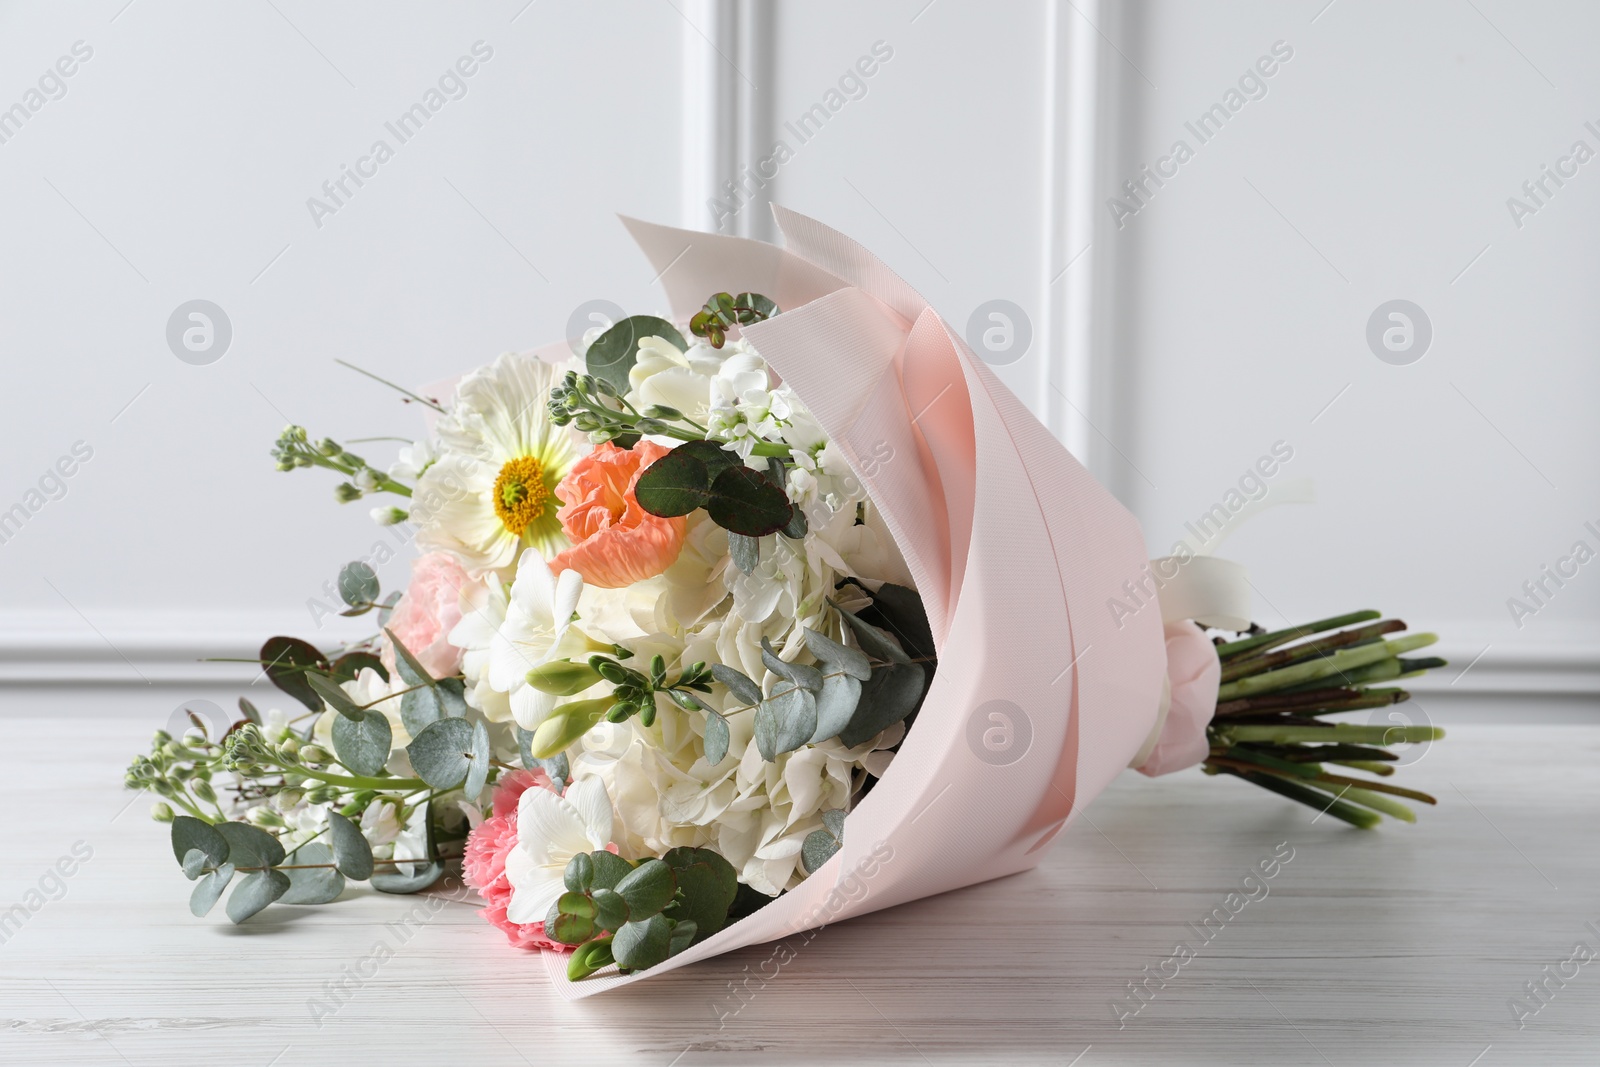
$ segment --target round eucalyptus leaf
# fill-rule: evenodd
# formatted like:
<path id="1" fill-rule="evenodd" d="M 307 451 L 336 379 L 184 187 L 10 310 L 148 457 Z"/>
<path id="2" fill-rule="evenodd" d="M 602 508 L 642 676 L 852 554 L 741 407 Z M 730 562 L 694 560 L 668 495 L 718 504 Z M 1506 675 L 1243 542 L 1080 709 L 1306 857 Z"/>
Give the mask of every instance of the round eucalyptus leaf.
<path id="1" fill-rule="evenodd" d="M 198 879 L 208 865 L 208 858 L 206 853 L 197 848 L 192 848 L 186 854 L 181 865 L 185 876 L 192 881 Z"/>
<path id="2" fill-rule="evenodd" d="M 370 844 L 357 826 L 348 818 L 336 811 L 330 811 L 329 816 L 329 834 L 332 845 L 333 860 L 344 875 L 354 880 L 365 880 L 372 876 L 373 868 L 373 858 Z"/>
<path id="3" fill-rule="evenodd" d="M 225 863 L 206 874 L 197 881 L 191 894 L 190 903 L 191 913 L 196 917 L 204 917 L 212 908 L 230 883 L 235 873 L 235 867 L 229 863 Z"/>
<path id="4" fill-rule="evenodd" d="M 175 816 L 171 826 L 171 842 L 176 857 L 181 865 L 186 864 L 186 858 L 191 850 L 198 850 L 203 853 L 209 866 L 218 866 L 229 857 L 229 843 L 216 828 L 202 820 L 186 815 Z"/>
<path id="5" fill-rule="evenodd" d="M 261 870 L 252 872 L 239 882 L 230 896 L 225 910 L 230 920 L 237 924 L 247 920 L 284 895 L 290 889 L 290 880 L 285 873 L 275 870 Z"/>
<path id="6" fill-rule="evenodd" d="M 358 775 L 369 776 L 378 774 L 384 767 L 390 756 L 392 741 L 392 729 L 386 717 L 378 711 L 363 712 L 359 719 L 340 715 L 334 719 L 331 732 L 335 752 L 342 764 Z"/>
<path id="7" fill-rule="evenodd" d="M 463 787 L 463 791 L 466 801 L 475 803 L 485 788 L 492 758 L 492 747 L 485 723 L 481 719 L 473 723 L 471 737 L 470 764 Z"/>
<path id="8" fill-rule="evenodd" d="M 368 883 L 378 891 L 393 894 L 410 894 L 420 892 L 430 887 L 440 879 L 445 872 L 444 866 L 436 861 L 423 862 L 419 861 L 413 864 L 413 873 L 408 875 L 404 871 L 392 868 L 385 872 L 372 874 Z"/>
<path id="9" fill-rule="evenodd" d="M 642 970 L 657 964 L 669 958 L 672 924 L 664 915 L 654 914 L 647 919 L 625 923 L 616 933 L 612 942 L 612 952 L 617 964 L 627 970 Z"/>
<path id="10" fill-rule="evenodd" d="M 227 858 L 237 868 L 271 867 L 281 863 L 285 857 L 284 848 L 274 836 L 261 828 L 242 822 L 218 823 L 215 828 L 226 840 L 229 847 Z"/>
<path id="11" fill-rule="evenodd" d="M 681 351 L 687 351 L 688 343 L 674 325 L 658 317 L 643 315 L 635 315 L 620 320 L 599 336 L 585 352 L 585 362 L 588 373 L 608 381 L 623 395 L 630 389 L 629 372 L 636 363 L 639 342 L 648 336 L 659 336 Z"/>
<path id="12" fill-rule="evenodd" d="M 724 717 L 714 712 L 707 712 L 704 736 L 704 756 L 708 766 L 714 767 L 720 764 L 727 754 L 730 742 L 730 733 L 728 723 Z"/>
<path id="13" fill-rule="evenodd" d="M 443 691 L 442 687 L 438 688 L 423 686 L 405 691 L 401 698 L 401 720 L 410 736 L 415 737 L 430 725 L 444 716 L 441 700 Z"/>
<path id="14" fill-rule="evenodd" d="M 380 594 L 380 583 L 373 568 L 365 562 L 357 561 L 346 564 L 341 570 L 337 582 L 338 591 L 344 602 L 352 607 L 369 605 L 376 602 Z"/>
<path id="15" fill-rule="evenodd" d="M 386 627 L 384 632 L 396 654 L 396 667 L 403 681 L 409 686 L 424 685 L 433 686 L 435 681 L 407 647 Z"/>
<path id="16" fill-rule="evenodd" d="M 762 702 L 757 709 L 754 724 L 754 739 L 763 758 L 771 762 L 780 754 L 795 750 L 806 744 L 817 729 L 817 709 L 814 695 L 792 682 L 780 682 L 772 696 Z"/>
<path id="17" fill-rule="evenodd" d="M 334 851 L 319 840 L 302 846 L 293 853 L 288 865 L 295 869 L 283 871 L 290 879 L 290 888 L 279 898 L 279 902 L 286 904 L 313 905 L 329 903 L 340 896 L 346 885 L 344 876 L 334 867 L 316 867 L 311 865 L 333 863 Z"/>
<path id="18" fill-rule="evenodd" d="M 281 690 L 292 696 L 313 711 L 320 711 L 323 705 L 322 700 L 305 680 L 305 670 L 326 670 L 328 665 L 321 653 L 313 646 L 302 640 L 281 636 L 275 636 L 267 640 L 260 649 L 258 656 L 269 679 Z"/>
<path id="19" fill-rule="evenodd" d="M 686 515 L 707 503 L 710 498 L 711 476 L 705 463 L 694 455 L 678 448 L 654 461 L 636 480 L 634 488 L 636 498 L 643 510 L 659 517 L 676 517 Z"/>
<path id="20" fill-rule="evenodd" d="M 762 690 L 751 678 L 734 668 L 718 663 L 711 666 L 713 677 L 724 685 L 743 704 L 753 706 L 759 704 L 763 698 Z"/>
<path id="21" fill-rule="evenodd" d="M 697 939 L 698 929 L 697 923 L 691 919 L 674 921 L 669 938 L 668 957 L 674 956 L 690 947 Z"/>
<path id="22" fill-rule="evenodd" d="M 472 766 L 474 746 L 474 726 L 466 720 L 459 718 L 442 718 L 429 725 L 416 736 L 407 749 L 413 769 L 428 785 L 436 789 L 453 789 L 462 784 Z"/>
<path id="23" fill-rule="evenodd" d="M 630 910 L 625 899 L 615 890 L 601 888 L 593 891 L 591 899 L 596 912 L 594 921 L 603 929 L 614 932 L 623 924 L 628 921 Z"/>
<path id="24" fill-rule="evenodd" d="M 659 912 L 671 902 L 676 889 L 675 874 L 667 864 L 658 859 L 650 859 L 642 863 L 616 883 L 615 891 L 626 903 L 630 914 L 637 917 L 652 916 Z"/>
<path id="25" fill-rule="evenodd" d="M 544 923 L 545 934 L 561 944 L 580 945 L 595 935 L 595 923 L 593 918 L 561 912 L 558 907 L 553 906 Z"/>
<path id="26" fill-rule="evenodd" d="M 711 519 L 726 530 L 755 538 L 781 531 L 789 524 L 794 510 L 784 489 L 771 481 L 764 473 L 742 466 L 734 466 L 723 471 L 711 481 L 709 497 L 704 506 Z"/>
<path id="27" fill-rule="evenodd" d="M 590 854 L 593 866 L 592 888 L 614 888 L 635 869 L 631 863 L 608 851 L 597 851 Z"/>
<path id="28" fill-rule="evenodd" d="M 588 853 L 576 853 L 564 869 L 564 884 L 569 891 L 579 893 L 587 892 L 592 885 L 594 874 L 593 862 Z"/>
<path id="29" fill-rule="evenodd" d="M 841 847 L 841 841 L 826 829 L 819 829 L 808 835 L 803 843 L 801 857 L 807 874 L 814 873 L 822 867 Z"/>

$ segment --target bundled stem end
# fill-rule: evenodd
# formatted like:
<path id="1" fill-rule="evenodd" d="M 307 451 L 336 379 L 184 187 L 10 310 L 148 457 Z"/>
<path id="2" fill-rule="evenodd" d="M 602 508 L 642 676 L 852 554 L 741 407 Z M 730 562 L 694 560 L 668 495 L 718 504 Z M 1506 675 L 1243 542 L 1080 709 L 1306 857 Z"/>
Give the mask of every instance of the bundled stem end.
<path id="1" fill-rule="evenodd" d="M 1396 797 L 1436 805 L 1435 797 L 1380 780 L 1394 775 L 1396 755 L 1387 746 L 1429 743 L 1443 738 L 1444 730 L 1429 725 L 1329 722 L 1322 717 L 1389 706 L 1409 700 L 1406 689 L 1368 685 L 1414 677 L 1446 663 L 1437 657 L 1401 659 L 1404 654 L 1435 644 L 1436 634 L 1403 634 L 1405 623 L 1368 610 L 1216 643 L 1223 670 L 1217 711 L 1208 731 L 1212 749 L 1203 767 L 1207 774 L 1229 774 L 1365 830 L 1378 826 L 1385 816 L 1414 824 L 1417 814 Z M 1376 777 L 1371 780 L 1342 772 L 1365 772 Z"/>

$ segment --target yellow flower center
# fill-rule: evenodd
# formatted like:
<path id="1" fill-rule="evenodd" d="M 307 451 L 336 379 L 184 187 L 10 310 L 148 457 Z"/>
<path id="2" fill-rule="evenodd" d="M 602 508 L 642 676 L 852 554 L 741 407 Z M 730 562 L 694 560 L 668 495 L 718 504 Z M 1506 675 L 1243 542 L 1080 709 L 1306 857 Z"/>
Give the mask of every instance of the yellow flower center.
<path id="1" fill-rule="evenodd" d="M 512 458 L 503 466 L 494 483 L 493 492 L 496 513 L 508 531 L 520 537 L 526 528 L 545 513 L 550 494 L 544 480 L 544 470 L 538 460 L 531 456 Z"/>

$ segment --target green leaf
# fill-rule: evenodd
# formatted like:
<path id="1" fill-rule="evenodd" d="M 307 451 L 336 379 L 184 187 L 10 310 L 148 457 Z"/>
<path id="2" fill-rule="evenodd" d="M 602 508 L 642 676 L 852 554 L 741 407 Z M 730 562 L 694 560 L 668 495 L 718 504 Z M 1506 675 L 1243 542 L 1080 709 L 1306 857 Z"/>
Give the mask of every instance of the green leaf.
<path id="1" fill-rule="evenodd" d="M 594 918 L 561 912 L 559 905 L 554 905 L 544 922 L 544 933 L 553 940 L 563 944 L 580 945 L 589 940 L 596 933 L 596 924 Z"/>
<path id="2" fill-rule="evenodd" d="M 383 631 L 388 638 L 396 654 L 396 666 L 403 681 L 409 686 L 426 685 L 432 687 L 436 682 L 410 651 L 389 629 Z"/>
<path id="3" fill-rule="evenodd" d="M 668 947 L 668 957 L 674 956 L 688 948 L 695 941 L 698 930 L 697 924 L 692 920 L 681 920 L 674 923 L 671 930 Z"/>
<path id="4" fill-rule="evenodd" d="M 334 862 L 334 852 L 324 843 L 317 841 L 302 846 L 294 852 L 290 864 L 298 868 L 284 871 L 290 881 L 290 887 L 278 900 L 283 904 L 317 905 L 331 902 L 341 896 L 346 884 L 345 877 L 334 867 L 313 867 L 300 865 L 324 864 Z"/>
<path id="5" fill-rule="evenodd" d="M 557 914 L 571 915 L 593 919 L 599 911 L 595 903 L 591 900 L 588 894 L 582 892 L 568 891 L 560 896 L 555 903 L 554 908 Z"/>
<path id="6" fill-rule="evenodd" d="M 246 698 L 240 697 L 238 701 L 238 706 L 246 721 L 252 722 L 260 725 L 263 721 L 260 713 L 253 703 Z"/>
<path id="7" fill-rule="evenodd" d="M 355 719 L 360 718 L 364 713 L 360 706 L 335 682 L 323 674 L 308 671 L 304 676 L 305 680 L 324 702 L 344 717 Z"/>
<path id="8" fill-rule="evenodd" d="M 218 866 L 229 858 L 229 843 L 215 827 L 200 819 L 185 815 L 177 815 L 172 822 L 170 835 L 175 857 L 181 865 L 185 863 L 188 852 L 196 849 L 203 853 L 209 866 Z"/>
<path id="9" fill-rule="evenodd" d="M 406 691 L 401 697 L 401 720 L 408 734 L 414 738 L 433 723 L 444 717 L 440 697 L 441 689 L 424 686 Z"/>
<path id="10" fill-rule="evenodd" d="M 668 851 L 662 858 L 675 872 L 680 894 L 663 914 L 677 922 L 693 922 L 696 927 L 698 941 L 710 936 L 725 926 L 729 910 L 737 896 L 739 885 L 735 870 L 725 858 L 710 849 L 679 847 Z"/>
<path id="11" fill-rule="evenodd" d="M 349 878 L 357 880 L 365 880 L 371 877 L 373 870 L 373 857 L 370 844 L 360 830 L 350 819 L 335 811 L 329 811 L 329 835 L 331 839 L 333 860 L 337 865 L 339 871 Z"/>
<path id="12" fill-rule="evenodd" d="M 809 744 L 817 744 L 838 736 L 848 728 L 860 705 L 863 683 L 850 675 L 831 670 L 824 678 L 822 688 L 816 695 L 816 727 L 809 740 Z"/>
<path id="13" fill-rule="evenodd" d="M 235 866 L 230 863 L 224 863 L 212 871 L 206 874 L 197 881 L 191 894 L 190 903 L 191 913 L 196 917 L 205 917 L 226 889 L 235 874 Z"/>
<path id="14" fill-rule="evenodd" d="M 592 901 L 596 911 L 595 919 L 598 926 L 609 931 L 615 931 L 629 919 L 630 909 L 625 898 L 615 890 L 601 888 L 593 891 Z"/>
<path id="15" fill-rule="evenodd" d="M 382 771 L 389 758 L 392 744 L 392 728 L 384 714 L 369 711 L 360 713 L 360 718 L 348 717 L 342 714 L 335 718 L 331 731 L 334 748 L 339 761 L 357 775 L 372 776 Z"/>
<path id="16" fill-rule="evenodd" d="M 783 661 L 777 654 L 768 638 L 763 637 L 761 642 L 763 663 L 769 671 L 805 689 L 815 692 L 822 688 L 822 673 L 813 666 Z"/>
<path id="17" fill-rule="evenodd" d="M 760 561 L 760 539 L 735 532 L 728 532 L 728 543 L 731 560 L 741 572 L 748 575 L 754 572 Z"/>
<path id="18" fill-rule="evenodd" d="M 842 808 L 825 810 L 820 814 L 825 826 L 836 837 L 843 840 L 845 822 L 848 812 Z"/>
<path id="19" fill-rule="evenodd" d="M 711 477 L 707 465 L 693 454 L 679 447 L 656 460 L 640 474 L 635 483 L 635 496 L 643 510 L 659 517 L 676 517 L 686 515 L 707 503 L 710 498 Z"/>
<path id="20" fill-rule="evenodd" d="M 705 725 L 704 740 L 704 755 L 708 766 L 714 767 L 720 764 L 727 754 L 730 742 L 729 726 L 725 718 L 715 712 L 708 711 Z"/>
<path id="21" fill-rule="evenodd" d="M 275 870 L 262 870 L 252 872 L 242 879 L 230 895 L 226 908 L 229 919 L 236 924 L 244 922 L 284 895 L 290 887 L 290 880 L 285 873 Z"/>
<path id="22" fill-rule="evenodd" d="M 215 830 L 226 839 L 228 846 L 227 859 L 238 868 L 270 867 L 281 863 L 285 857 L 284 848 L 274 836 L 261 828 L 243 822 L 226 822 L 215 825 Z"/>
<path id="23" fill-rule="evenodd" d="M 689 345 L 674 325 L 655 316 L 635 315 L 620 320 L 598 337 L 586 351 L 585 362 L 588 373 L 611 383 L 620 394 L 626 394 L 631 387 L 629 372 L 637 362 L 637 350 L 640 340 L 650 336 L 659 336 L 681 351 L 686 351 Z"/>
<path id="24" fill-rule="evenodd" d="M 749 677 L 733 667 L 718 663 L 711 666 L 712 673 L 716 680 L 724 685 L 741 704 L 753 706 L 758 704 L 764 699 L 760 687 Z"/>
<path id="25" fill-rule="evenodd" d="M 851 677 L 863 681 L 870 679 L 872 668 L 869 658 L 858 649 L 851 648 L 833 640 L 808 626 L 803 632 L 805 646 L 828 671 L 842 671 Z"/>
<path id="26" fill-rule="evenodd" d="M 815 873 L 841 848 L 841 841 L 826 829 L 819 829 L 806 836 L 802 847 L 801 858 L 807 874 Z"/>
<path id="27" fill-rule="evenodd" d="M 489 772 L 492 755 L 490 739 L 484 722 L 480 719 L 472 724 L 470 756 L 471 761 L 463 788 L 465 799 L 469 802 L 475 803 L 484 790 Z"/>
<path id="28" fill-rule="evenodd" d="M 589 853 L 576 853 L 569 861 L 563 873 L 563 882 L 568 891 L 578 893 L 588 892 L 593 885 L 594 873 L 593 861 Z"/>
<path id="29" fill-rule="evenodd" d="M 364 607 L 377 601 L 381 591 L 380 584 L 373 567 L 364 562 L 357 561 L 346 564 L 341 570 L 337 582 L 337 587 L 342 600 L 351 607 Z"/>
<path id="30" fill-rule="evenodd" d="M 329 670 L 330 677 L 336 682 L 343 682 L 355 680 L 363 669 L 373 669 L 385 681 L 389 681 L 389 671 L 378 656 L 367 652 L 352 652 L 341 656 L 332 661 Z"/>
<path id="31" fill-rule="evenodd" d="M 650 859 L 643 862 L 615 884 L 615 891 L 626 902 L 630 915 L 640 918 L 657 914 L 670 903 L 676 890 L 676 882 L 672 869 L 659 859 Z"/>
<path id="32" fill-rule="evenodd" d="M 594 869 L 592 884 L 593 889 L 613 889 L 629 874 L 635 869 L 633 865 L 615 854 L 605 850 L 590 853 Z"/>
<path id="33" fill-rule="evenodd" d="M 815 698 L 811 692 L 791 683 L 781 687 L 757 708 L 754 725 L 754 735 L 759 751 L 765 760 L 774 761 L 777 755 L 797 749 L 806 744 L 817 728 L 817 712 Z"/>
<path id="34" fill-rule="evenodd" d="M 462 784 L 472 766 L 474 755 L 474 728 L 467 720 L 459 718 L 442 718 L 429 725 L 415 737 L 407 749 L 414 770 L 428 785 L 436 789 L 453 789 Z"/>
<path id="35" fill-rule="evenodd" d="M 630 971 L 647 969 L 667 959 L 670 953 L 672 923 L 662 915 L 656 914 L 642 921 L 631 921 L 623 925 L 614 936 L 612 942 L 612 952 L 618 966 Z"/>
<path id="36" fill-rule="evenodd" d="M 893 663 L 873 669 L 872 677 L 863 686 L 856 712 L 849 725 L 839 736 L 841 742 L 850 748 L 860 745 L 890 726 L 903 720 L 919 706 L 925 691 L 925 673 L 921 664 Z"/>
<path id="37" fill-rule="evenodd" d="M 804 512 L 800 507 L 791 505 L 792 513 L 789 522 L 780 532 L 786 537 L 796 540 L 803 540 L 808 533 L 808 521 Z"/>
<path id="38" fill-rule="evenodd" d="M 910 658 L 895 640 L 884 631 L 864 621 L 856 615 L 842 608 L 836 608 L 855 633 L 859 644 L 866 653 L 878 659 L 900 664 L 909 663 Z"/>
<path id="39" fill-rule="evenodd" d="M 708 475 L 707 482 L 719 475 L 722 471 L 731 467 L 743 465 L 743 461 L 737 452 L 730 450 L 717 441 L 711 440 L 696 440 L 677 445 L 671 452 L 676 455 L 689 456 L 699 460 L 705 465 Z"/>
<path id="40" fill-rule="evenodd" d="M 306 669 L 326 671 L 329 666 L 319 651 L 307 642 L 290 637 L 276 636 L 265 641 L 258 654 L 268 678 L 281 690 L 298 700 L 312 711 L 322 711 L 323 701 L 305 680 Z"/>
<path id="41" fill-rule="evenodd" d="M 739 321 L 743 323 L 771 318 L 781 313 L 778 305 L 769 298 L 761 294 L 752 292 L 743 292 L 734 297 L 734 303 L 739 309 L 748 308 L 755 313 L 748 317 L 741 311 Z"/>
<path id="42" fill-rule="evenodd" d="M 711 481 L 709 497 L 704 506 L 714 522 L 731 532 L 757 537 L 781 531 L 790 523 L 793 509 L 784 490 L 775 484 L 763 473 L 741 465 L 725 469 Z"/>
<path id="43" fill-rule="evenodd" d="M 846 579 L 872 597 L 872 604 L 858 612 L 860 619 L 894 636 L 908 656 L 916 660 L 931 660 L 937 653 L 925 609 L 920 596 L 915 590 L 891 583 L 884 583 L 876 590 L 868 590 L 854 579 Z"/>
<path id="44" fill-rule="evenodd" d="M 189 880 L 193 881 L 199 878 L 209 864 L 208 858 L 205 852 L 197 848 L 191 848 L 186 854 L 181 862 L 181 866 L 185 875 Z"/>
<path id="45" fill-rule="evenodd" d="M 373 874 L 369 880 L 369 884 L 378 891 L 393 894 L 410 894 L 420 892 L 430 887 L 444 875 L 445 867 L 437 861 L 422 862 L 418 860 L 413 866 L 414 873 L 409 876 L 398 870 Z"/>
<path id="46" fill-rule="evenodd" d="M 438 697 L 440 711 L 445 717 L 466 717 L 469 707 L 465 697 L 464 682 L 461 678 L 452 677 L 440 679 L 432 690 Z"/>

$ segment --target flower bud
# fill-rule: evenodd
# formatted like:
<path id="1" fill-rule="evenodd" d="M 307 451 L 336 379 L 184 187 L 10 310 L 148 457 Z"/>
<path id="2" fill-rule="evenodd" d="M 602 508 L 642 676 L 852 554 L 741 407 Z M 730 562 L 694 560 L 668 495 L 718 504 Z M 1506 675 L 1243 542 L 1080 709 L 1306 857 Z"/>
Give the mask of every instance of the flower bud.
<path id="1" fill-rule="evenodd" d="M 331 761 L 331 757 L 327 750 L 316 744 L 310 744 L 301 748 L 298 754 L 300 762 L 307 766 L 325 765 Z"/>
<path id="2" fill-rule="evenodd" d="M 651 405 L 645 409 L 643 413 L 648 419 L 679 420 L 685 417 L 679 409 L 664 405 Z"/>
<path id="3" fill-rule="evenodd" d="M 388 506 L 371 509 L 370 514 L 374 522 L 383 527 L 396 525 L 407 520 L 410 516 L 407 511 L 398 507 Z"/>
<path id="4" fill-rule="evenodd" d="M 340 445 L 331 438 L 325 438 L 316 445 L 318 452 L 325 457 L 333 457 L 338 455 L 342 450 Z"/>
<path id="5" fill-rule="evenodd" d="M 158 802 L 151 807 L 151 816 L 153 820 L 163 823 L 168 823 L 172 822 L 175 816 L 172 808 L 167 804 L 163 802 Z"/>
<path id="6" fill-rule="evenodd" d="M 369 467 L 363 467 L 356 472 L 353 478 L 355 485 L 364 491 L 369 492 L 376 490 L 379 484 L 378 473 Z"/>
<path id="7" fill-rule="evenodd" d="M 588 664 L 562 660 L 545 663 L 529 671 L 526 676 L 527 683 L 541 692 L 557 696 L 568 696 L 581 692 L 598 682 L 602 676 L 596 669 Z"/>
<path id="8" fill-rule="evenodd" d="M 611 697 L 602 697 L 560 705 L 553 712 L 535 731 L 530 743 L 531 755 L 536 758 L 549 759 L 561 753 L 598 723 L 612 704 Z"/>
<path id="9" fill-rule="evenodd" d="M 340 503 L 348 503 L 361 498 L 363 494 L 361 490 L 349 482 L 341 482 L 335 488 L 335 498 Z"/>
<path id="10" fill-rule="evenodd" d="M 217 798 L 214 790 L 210 783 L 204 780 L 195 780 L 191 786 L 193 792 L 199 799 L 207 803 L 215 803 Z"/>

